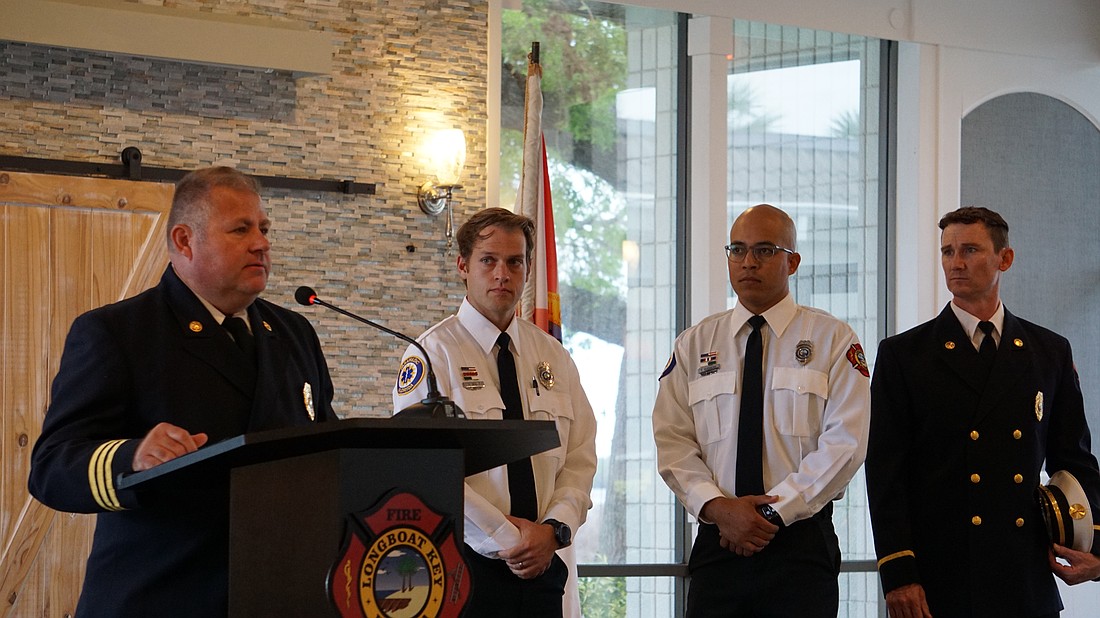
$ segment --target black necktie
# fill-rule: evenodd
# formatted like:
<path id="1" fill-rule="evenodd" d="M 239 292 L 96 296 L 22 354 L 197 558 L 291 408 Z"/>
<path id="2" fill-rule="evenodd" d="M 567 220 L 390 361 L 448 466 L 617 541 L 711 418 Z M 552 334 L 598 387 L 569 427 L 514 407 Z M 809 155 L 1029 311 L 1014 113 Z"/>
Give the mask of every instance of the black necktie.
<path id="1" fill-rule="evenodd" d="M 745 349 L 739 420 L 736 466 L 736 495 L 741 496 L 764 494 L 763 477 L 763 358 L 761 327 L 767 322 L 762 316 L 754 315 L 748 321 L 752 328 L 747 340 Z"/>
<path id="2" fill-rule="evenodd" d="M 537 501 L 531 461 L 529 457 L 508 464 L 508 480 L 512 515 L 533 521 L 537 521 L 538 513 Z M 498 347 L 497 364 L 501 395 L 505 408 L 503 415 L 504 419 L 524 420 L 514 358 L 509 349 L 510 337 L 505 333 L 501 333 L 497 340 Z"/>
<path id="3" fill-rule="evenodd" d="M 987 370 L 992 368 L 994 361 L 997 347 L 993 337 L 994 323 L 987 321 L 980 321 L 978 327 L 984 334 L 983 338 L 978 351 L 982 362 L 985 366 Z"/>
<path id="4" fill-rule="evenodd" d="M 228 316 L 222 323 L 223 327 L 230 333 L 237 345 L 246 356 L 251 360 L 255 360 L 255 346 L 253 338 L 245 322 L 242 318 L 232 316 Z"/>

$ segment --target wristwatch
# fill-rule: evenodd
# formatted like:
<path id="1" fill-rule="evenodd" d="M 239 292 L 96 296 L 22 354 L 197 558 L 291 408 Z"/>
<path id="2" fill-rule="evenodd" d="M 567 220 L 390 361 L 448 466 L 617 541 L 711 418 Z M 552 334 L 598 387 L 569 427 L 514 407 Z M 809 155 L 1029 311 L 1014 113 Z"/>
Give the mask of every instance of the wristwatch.
<path id="1" fill-rule="evenodd" d="M 781 517 L 775 509 L 768 504 L 757 507 L 758 512 L 768 521 L 774 525 L 781 527 L 783 527 L 784 523 Z"/>
<path id="2" fill-rule="evenodd" d="M 542 523 L 549 525 L 553 528 L 555 538 L 558 544 L 559 549 L 570 545 L 572 535 L 570 527 L 564 523 L 554 519 L 547 519 Z"/>

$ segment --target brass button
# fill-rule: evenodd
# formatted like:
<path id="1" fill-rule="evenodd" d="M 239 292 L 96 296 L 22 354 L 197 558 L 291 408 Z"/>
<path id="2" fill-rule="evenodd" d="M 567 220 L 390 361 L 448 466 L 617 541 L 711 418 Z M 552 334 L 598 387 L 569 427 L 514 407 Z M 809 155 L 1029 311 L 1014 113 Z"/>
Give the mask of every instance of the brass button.
<path id="1" fill-rule="evenodd" d="M 1025 522 L 1023 518 L 1017 518 L 1016 521 L 1016 526 L 1019 527 L 1023 527 Z"/>
<path id="2" fill-rule="evenodd" d="M 970 433 L 970 438 L 975 441 L 979 439 L 979 434 L 976 430 L 972 430 Z"/>
<path id="3" fill-rule="evenodd" d="M 975 484 L 979 483 L 981 479 L 980 475 L 976 473 L 975 473 L 970 476 L 970 478 L 971 482 Z"/>
<path id="4" fill-rule="evenodd" d="M 1017 440 L 1018 440 L 1022 438 L 1022 432 L 1018 429 L 1013 432 L 1013 438 Z"/>
<path id="5" fill-rule="evenodd" d="M 1023 482 L 1023 475 L 1017 473 L 1014 477 L 1014 483 L 1019 484 Z"/>
<path id="6" fill-rule="evenodd" d="M 972 519 L 972 524 L 975 526 L 980 526 L 982 522 L 981 517 L 979 516 L 973 516 Z"/>

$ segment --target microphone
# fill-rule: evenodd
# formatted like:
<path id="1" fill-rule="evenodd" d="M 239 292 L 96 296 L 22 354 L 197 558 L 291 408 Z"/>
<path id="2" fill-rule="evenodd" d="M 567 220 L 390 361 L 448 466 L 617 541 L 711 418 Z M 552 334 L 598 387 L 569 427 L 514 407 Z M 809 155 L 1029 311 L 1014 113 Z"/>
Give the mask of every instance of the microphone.
<path id="1" fill-rule="evenodd" d="M 414 339 L 404 334 L 378 324 L 320 299 L 312 288 L 300 285 L 295 292 L 295 299 L 299 304 L 307 306 L 318 305 L 335 311 L 407 342 L 416 347 L 424 357 L 427 367 L 428 392 L 425 399 L 402 410 L 396 416 L 408 418 L 465 418 L 463 411 L 451 400 L 441 395 L 438 389 L 436 378 L 428 352 Z"/>

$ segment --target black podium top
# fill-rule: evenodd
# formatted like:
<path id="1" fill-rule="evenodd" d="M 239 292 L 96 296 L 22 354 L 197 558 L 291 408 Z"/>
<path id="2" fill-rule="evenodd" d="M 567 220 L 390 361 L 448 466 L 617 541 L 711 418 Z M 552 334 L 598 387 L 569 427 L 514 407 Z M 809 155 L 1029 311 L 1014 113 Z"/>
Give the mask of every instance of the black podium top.
<path id="1" fill-rule="evenodd" d="M 203 448 L 144 471 L 120 475 L 116 483 L 119 489 L 146 488 L 186 474 L 217 474 L 236 467 L 330 450 L 349 448 L 393 449 L 463 449 L 465 453 L 465 476 L 471 475 L 557 447 L 560 443 L 554 421 L 437 419 L 359 418 L 244 434 Z"/>

